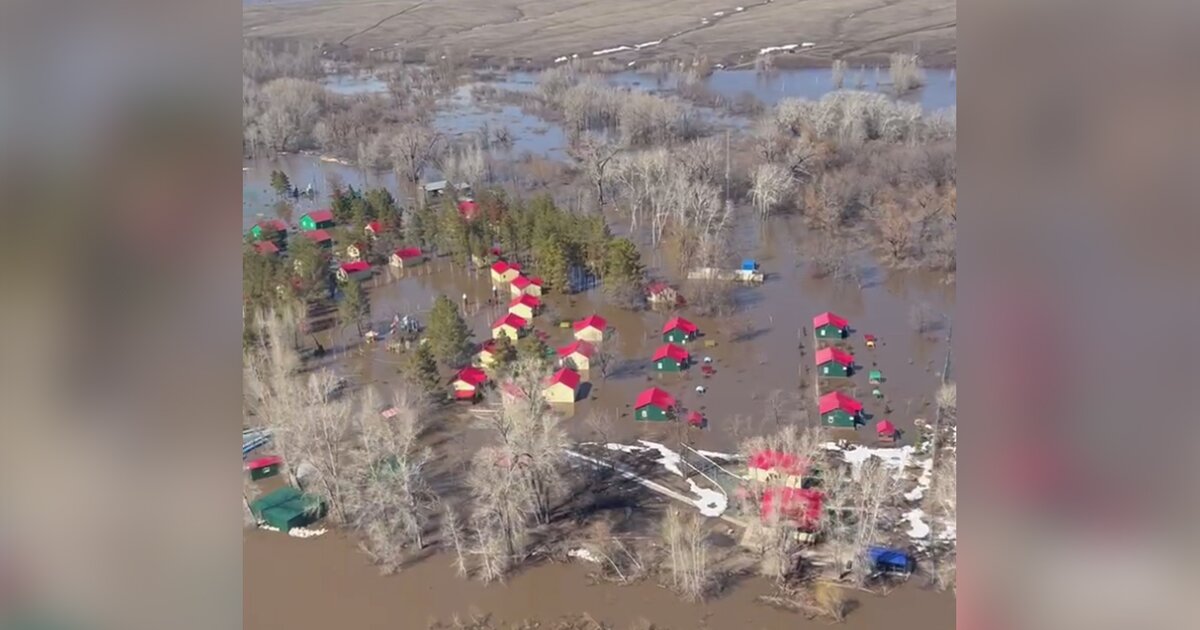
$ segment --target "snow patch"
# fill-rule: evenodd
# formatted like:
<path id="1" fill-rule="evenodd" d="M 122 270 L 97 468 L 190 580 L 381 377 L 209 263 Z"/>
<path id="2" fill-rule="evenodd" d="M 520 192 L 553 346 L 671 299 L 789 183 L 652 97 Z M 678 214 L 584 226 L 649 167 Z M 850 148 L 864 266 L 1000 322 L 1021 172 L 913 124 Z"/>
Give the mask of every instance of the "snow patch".
<path id="1" fill-rule="evenodd" d="M 810 42 L 804 42 L 801 44 L 801 48 L 807 48 L 814 47 L 816 43 Z"/>
<path id="2" fill-rule="evenodd" d="M 684 476 L 680 466 L 682 459 L 680 454 L 661 444 L 644 440 L 638 440 L 641 444 L 645 445 L 648 449 L 657 450 L 660 456 L 657 462 L 669 471 L 679 476 Z"/>
<path id="3" fill-rule="evenodd" d="M 736 13 L 737 12 L 741 12 L 745 10 L 744 7 L 739 6 L 735 8 Z"/>
<path id="4" fill-rule="evenodd" d="M 713 459 L 735 460 L 738 459 L 738 455 L 719 452 L 700 450 L 696 450 L 696 452 L 706 457 Z"/>
<path id="5" fill-rule="evenodd" d="M 592 52 L 592 56 L 596 56 L 631 50 L 635 49 L 629 46 L 623 45 L 616 47 L 598 50 Z"/>
<path id="6" fill-rule="evenodd" d="M 566 61 L 569 59 L 568 57 L 564 55 L 565 56 L 560 56 L 556 58 L 555 57 L 554 63 L 561 63 Z"/>
<path id="7" fill-rule="evenodd" d="M 713 16 L 717 17 L 721 17 L 725 15 L 725 11 L 718 11 L 713 13 Z"/>
<path id="8" fill-rule="evenodd" d="M 327 529 L 323 528 L 315 529 L 311 529 L 303 527 L 299 527 L 295 528 L 290 528 L 287 535 L 300 538 L 309 538 L 319 536 L 327 533 Z"/>
<path id="9" fill-rule="evenodd" d="M 780 51 L 788 51 L 796 49 L 800 45 L 796 44 L 786 44 L 788 45 L 776 46 L 771 46 L 760 49 L 759 54 L 762 55 Z"/>
<path id="10" fill-rule="evenodd" d="M 658 40 L 655 40 L 642 43 L 636 44 L 634 48 L 638 50 L 649 47 L 655 46 L 661 44 L 663 40 L 662 39 Z"/>
<path id="11" fill-rule="evenodd" d="M 598 557 L 589 550 L 585 548 L 571 549 L 567 553 L 568 557 L 578 558 L 589 562 L 598 563 L 602 562 L 599 557 Z"/>
<path id="12" fill-rule="evenodd" d="M 924 511 L 918 508 L 904 514 L 903 518 L 908 521 L 910 526 L 907 534 L 910 538 L 919 540 L 927 538 L 930 533 L 930 528 L 924 519 L 926 515 Z"/>
<path id="13" fill-rule="evenodd" d="M 844 448 L 836 443 L 829 442 L 823 445 L 827 450 L 842 452 L 843 460 L 851 465 L 854 478 L 856 478 L 862 465 L 873 457 L 878 457 L 886 467 L 895 470 L 894 478 L 898 480 L 903 478 L 904 471 L 915 451 L 914 446 L 905 446 L 898 448 L 874 448 L 862 446 L 849 446 Z"/>
<path id="14" fill-rule="evenodd" d="M 694 502 L 702 515 L 709 517 L 720 517 L 728 507 L 728 499 L 724 494 L 718 491 L 702 487 L 698 485 L 691 479 L 687 479 L 691 492 L 701 498 Z"/>

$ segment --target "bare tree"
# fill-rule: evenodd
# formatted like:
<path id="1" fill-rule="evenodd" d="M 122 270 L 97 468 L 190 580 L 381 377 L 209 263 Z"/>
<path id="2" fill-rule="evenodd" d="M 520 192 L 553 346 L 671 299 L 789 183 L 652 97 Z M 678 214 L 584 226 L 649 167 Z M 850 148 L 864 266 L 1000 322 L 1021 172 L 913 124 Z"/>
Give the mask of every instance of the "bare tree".
<path id="1" fill-rule="evenodd" d="M 485 155 L 479 144 L 473 142 L 455 151 L 450 151 L 442 161 L 440 169 L 447 180 L 455 183 L 465 182 L 474 187 L 481 182 L 487 169 L 487 164 Z"/>
<path id="2" fill-rule="evenodd" d="M 766 163 L 757 166 L 753 172 L 752 177 L 751 196 L 753 204 L 760 216 L 764 218 L 780 204 L 791 184 L 791 175 L 788 170 L 776 164 Z"/>
<path id="3" fill-rule="evenodd" d="M 710 564 L 707 541 L 700 518 L 695 512 L 682 513 L 676 506 L 669 506 L 666 511 L 661 524 L 660 531 L 662 542 L 667 553 L 667 563 L 671 579 L 671 587 L 688 601 L 702 600 L 710 591 L 713 585 L 713 570 Z"/>
<path id="4" fill-rule="evenodd" d="M 887 246 L 887 253 L 893 263 L 899 263 L 907 259 L 911 254 L 917 240 L 913 220 L 900 203 L 892 199 L 886 199 L 874 208 L 877 228 L 883 241 Z"/>
<path id="5" fill-rule="evenodd" d="M 918 56 L 914 54 L 894 53 L 889 58 L 890 63 L 889 72 L 895 94 L 902 94 L 923 85 L 925 81 L 924 73 L 921 68 Z"/>
<path id="6" fill-rule="evenodd" d="M 389 138 L 389 144 L 393 167 L 400 176 L 411 182 L 419 181 L 424 168 L 436 158 L 438 146 L 441 139 L 441 135 L 425 125 L 411 123 L 400 126 L 392 131 Z"/>
<path id="7" fill-rule="evenodd" d="M 834 466 L 823 478 L 826 482 L 825 515 L 820 524 L 829 542 L 828 546 L 837 568 L 844 575 L 851 575 L 857 583 L 863 583 L 873 569 L 866 556 L 867 549 L 879 540 L 879 521 L 883 506 L 895 496 L 897 485 L 894 472 L 877 459 L 873 457 L 856 468 L 845 465 Z"/>
<path id="8" fill-rule="evenodd" d="M 457 515 L 452 507 L 443 504 L 441 538 L 444 545 L 450 549 L 454 554 L 453 566 L 457 575 L 465 578 L 468 574 L 467 555 L 468 551 L 465 537 L 465 533 Z"/>
<path id="9" fill-rule="evenodd" d="M 291 151 L 310 146 L 314 129 L 323 112 L 326 95 L 324 88 L 315 82 L 293 78 L 279 78 L 268 83 L 262 87 L 261 98 L 265 108 L 258 117 L 258 127 L 266 144 L 275 151 Z"/>
<path id="10" fill-rule="evenodd" d="M 609 140 L 607 136 L 601 136 L 589 132 L 582 134 L 576 142 L 572 144 L 569 150 L 572 157 L 581 163 L 584 171 L 589 180 L 596 188 L 598 202 L 602 207 L 605 203 L 605 183 L 609 180 L 608 169 L 610 164 L 620 149 L 619 145 Z"/>
<path id="11" fill-rule="evenodd" d="M 832 62 L 831 73 L 832 82 L 835 89 L 839 90 L 843 88 L 843 87 L 847 65 L 845 60 L 837 59 Z"/>

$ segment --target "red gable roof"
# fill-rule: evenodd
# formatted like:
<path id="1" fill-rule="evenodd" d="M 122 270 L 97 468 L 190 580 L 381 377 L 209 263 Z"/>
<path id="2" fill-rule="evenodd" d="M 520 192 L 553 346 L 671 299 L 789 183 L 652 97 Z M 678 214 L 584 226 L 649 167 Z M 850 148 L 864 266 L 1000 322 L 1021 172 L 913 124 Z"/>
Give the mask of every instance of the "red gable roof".
<path id="1" fill-rule="evenodd" d="M 512 281 L 511 285 L 517 288 L 517 289 L 522 290 L 529 286 L 531 282 L 526 276 L 520 275 Z"/>
<path id="2" fill-rule="evenodd" d="M 752 455 L 748 460 L 748 467 L 767 471 L 778 470 L 788 475 L 803 475 L 807 468 L 806 462 L 797 456 L 779 451 L 767 449 Z"/>
<path id="3" fill-rule="evenodd" d="M 268 255 L 269 254 L 276 254 L 280 251 L 278 246 L 274 242 L 268 241 L 257 241 L 254 245 L 255 250 L 260 254 Z"/>
<path id="4" fill-rule="evenodd" d="M 527 294 L 523 294 L 510 302 L 509 306 L 515 306 L 519 304 L 523 304 L 532 308 L 536 308 L 541 305 L 541 301 L 535 296 Z"/>
<path id="5" fill-rule="evenodd" d="M 499 319 L 492 325 L 492 329 L 496 329 L 506 324 L 518 329 L 524 328 L 527 324 L 526 320 L 512 313 L 509 313 Z"/>
<path id="6" fill-rule="evenodd" d="M 497 339 L 488 339 L 481 344 L 481 352 L 493 352 L 498 341 Z"/>
<path id="7" fill-rule="evenodd" d="M 813 322 L 814 328 L 819 328 L 828 324 L 832 324 L 839 328 L 848 328 L 848 321 L 831 312 L 824 312 L 814 317 Z"/>
<path id="8" fill-rule="evenodd" d="M 666 282 L 658 281 L 647 284 L 646 288 L 646 292 L 651 295 L 657 294 L 669 288 L 669 286 Z"/>
<path id="9" fill-rule="evenodd" d="M 279 219 L 260 220 L 257 224 L 261 229 L 266 230 L 270 229 L 273 230 L 286 233 L 288 229 L 288 224 Z"/>
<path id="10" fill-rule="evenodd" d="M 822 396 L 819 401 L 819 413 L 824 414 L 834 410 L 839 409 L 851 413 L 857 413 L 862 411 L 863 405 L 856 400 L 840 392 L 832 392 Z"/>
<path id="11" fill-rule="evenodd" d="M 656 387 L 652 387 L 641 392 L 635 402 L 634 408 L 638 409 L 644 406 L 652 404 L 661 408 L 666 409 L 674 407 L 676 403 L 675 399 L 668 393 Z"/>
<path id="12" fill-rule="evenodd" d="M 473 367 L 468 367 L 461 370 L 457 375 L 455 380 L 464 382 L 474 387 L 479 385 L 487 381 L 487 375 L 483 370 Z"/>
<path id="13" fill-rule="evenodd" d="M 510 269 L 517 270 L 519 273 L 522 269 L 522 265 L 516 262 L 512 262 L 507 264 Z"/>
<path id="14" fill-rule="evenodd" d="M 349 262 L 341 264 L 340 268 L 347 273 L 355 273 L 370 270 L 370 263 L 363 261 L 359 261 L 357 262 Z"/>
<path id="15" fill-rule="evenodd" d="M 304 236 L 317 243 L 320 243 L 332 240 L 328 232 L 323 229 L 311 230 L 313 231 L 304 232 Z"/>
<path id="16" fill-rule="evenodd" d="M 780 488 L 769 488 L 764 491 L 761 503 L 760 518 L 767 519 L 776 513 L 785 518 L 795 521 L 803 527 L 812 527 L 817 523 L 820 517 L 823 503 L 823 494 L 818 490 L 784 487 Z"/>
<path id="17" fill-rule="evenodd" d="M 544 281 L 539 277 L 534 277 L 529 278 L 530 283 L 538 287 L 542 287 Z"/>
<path id="18" fill-rule="evenodd" d="M 419 258 L 422 254 L 421 249 L 417 247 L 411 247 L 409 248 L 403 248 L 395 250 L 394 254 L 401 259 Z"/>
<path id="19" fill-rule="evenodd" d="M 474 219 L 478 213 L 479 209 L 478 204 L 472 200 L 464 200 L 459 202 L 457 208 L 463 218 L 469 221 Z"/>
<path id="20" fill-rule="evenodd" d="M 669 358 L 681 362 L 686 362 L 690 356 L 686 350 L 673 344 L 668 343 L 661 346 L 654 353 L 652 360 L 657 361 L 664 358 Z"/>
<path id="21" fill-rule="evenodd" d="M 675 316 L 670 319 L 664 326 L 662 332 L 665 334 L 677 328 L 682 330 L 689 335 L 693 334 L 698 331 L 698 327 L 691 322 L 681 317 Z"/>
<path id="22" fill-rule="evenodd" d="M 547 387 L 559 383 L 565 384 L 573 390 L 578 387 L 580 380 L 580 376 L 578 372 L 568 368 L 562 368 L 552 375 L 547 383 Z"/>
<path id="23" fill-rule="evenodd" d="M 815 355 L 816 365 L 821 365 L 831 361 L 835 361 L 848 367 L 853 365 L 854 361 L 854 356 L 835 348 L 822 348 L 817 351 Z"/>
<path id="24" fill-rule="evenodd" d="M 490 269 L 497 274 L 502 274 L 506 272 L 511 268 L 509 264 L 502 260 L 494 262 Z"/>
<path id="25" fill-rule="evenodd" d="M 879 435 L 890 435 L 896 433 L 896 426 L 888 420 L 884 419 L 876 424 L 876 430 Z"/>
<path id="26" fill-rule="evenodd" d="M 594 351 L 594 346 L 586 341 L 578 340 L 568 345 L 557 349 L 557 352 L 560 357 L 566 357 L 576 353 L 581 354 L 586 357 L 591 357 Z"/>
<path id="27" fill-rule="evenodd" d="M 573 327 L 576 332 L 587 328 L 594 328 L 598 330 L 604 331 L 607 325 L 606 320 L 598 315 L 592 315 L 574 323 Z"/>
<path id="28" fill-rule="evenodd" d="M 304 216 L 307 216 L 317 223 L 332 221 L 334 217 L 331 210 L 326 209 L 324 210 L 320 210 L 309 212 Z"/>
<path id="29" fill-rule="evenodd" d="M 381 222 L 376 220 L 370 222 L 365 226 L 365 230 L 376 234 L 382 231 L 383 227 Z"/>
<path id="30" fill-rule="evenodd" d="M 282 457 L 277 455 L 273 455 L 251 460 L 245 463 L 245 468 L 248 470 L 252 470 L 274 465 L 281 464 L 283 461 Z"/>

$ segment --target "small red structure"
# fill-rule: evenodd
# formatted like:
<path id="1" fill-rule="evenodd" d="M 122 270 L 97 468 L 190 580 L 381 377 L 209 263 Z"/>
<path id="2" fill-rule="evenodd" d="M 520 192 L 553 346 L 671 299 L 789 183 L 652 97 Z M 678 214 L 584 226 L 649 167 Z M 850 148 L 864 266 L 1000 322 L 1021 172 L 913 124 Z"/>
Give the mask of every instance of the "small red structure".
<path id="1" fill-rule="evenodd" d="M 703 428 L 705 424 L 705 417 L 698 411 L 691 411 L 687 417 L 687 423 L 691 426 L 699 428 Z"/>
<path id="2" fill-rule="evenodd" d="M 383 231 L 383 227 L 381 222 L 377 220 L 371 221 L 366 224 L 364 231 L 370 234 L 374 235 L 378 235 Z"/>
<path id="3" fill-rule="evenodd" d="M 370 270 L 371 267 L 369 263 L 364 261 L 359 261 L 355 262 L 348 262 L 340 264 L 340 268 L 348 274 L 352 274 Z"/>
<path id="4" fill-rule="evenodd" d="M 458 203 L 457 209 L 463 218 L 468 221 L 472 221 L 478 216 L 479 208 L 477 202 L 470 200 L 463 200 Z"/>
<path id="5" fill-rule="evenodd" d="M 280 464 L 283 462 L 282 456 L 273 455 L 251 460 L 245 463 L 245 470 L 254 470 Z"/>
<path id="6" fill-rule="evenodd" d="M 460 370 L 453 382 L 455 398 L 459 400 L 475 400 L 479 393 L 479 387 L 487 381 L 487 375 L 483 370 L 475 367 L 468 367 Z"/>
<path id="7" fill-rule="evenodd" d="M 710 364 L 704 364 L 701 368 L 702 373 L 705 377 L 712 376 L 715 372 L 715 368 Z"/>
<path id="8" fill-rule="evenodd" d="M 882 440 L 889 441 L 894 441 L 897 436 L 897 427 L 887 419 L 879 421 L 876 425 L 877 436 Z"/>
<path id="9" fill-rule="evenodd" d="M 844 329 L 848 327 L 848 321 L 845 319 L 831 312 L 824 312 L 814 317 L 813 322 L 814 328 L 820 328 L 827 325 L 832 325 L 840 329 Z"/>
<path id="10" fill-rule="evenodd" d="M 830 361 L 835 361 L 843 366 L 850 367 L 854 365 L 854 357 L 848 353 L 832 347 L 818 349 L 815 355 L 815 364 L 819 366 Z"/>
<path id="11" fill-rule="evenodd" d="M 566 385 L 572 389 L 577 389 L 581 380 L 580 374 L 574 370 L 569 368 L 561 368 L 552 375 L 546 383 L 547 387 L 556 384 L 561 383 Z"/>
<path id="12" fill-rule="evenodd" d="M 688 336 L 694 336 L 699 330 L 695 324 L 679 316 L 674 316 L 665 323 L 662 330 L 663 335 L 677 328 L 681 330 Z"/>
<path id="13" fill-rule="evenodd" d="M 265 255 L 277 255 L 280 251 L 278 246 L 273 241 L 255 241 L 254 248 L 258 254 Z"/>
<path id="14" fill-rule="evenodd" d="M 422 256 L 422 250 L 418 247 L 409 247 L 395 250 L 394 255 L 399 258 L 406 261 L 410 259 L 419 258 Z"/>
<path id="15" fill-rule="evenodd" d="M 763 520 L 767 520 L 776 515 L 792 522 L 801 529 L 810 530 L 816 526 L 820 518 L 823 502 L 823 494 L 819 490 L 787 487 L 769 488 L 763 492 L 760 515 Z"/>
<path id="16" fill-rule="evenodd" d="M 322 243 L 332 242 L 332 238 L 326 230 L 322 229 L 315 230 L 304 232 L 303 235 L 310 240 L 318 244 L 324 244 Z"/>
<path id="17" fill-rule="evenodd" d="M 807 469 L 807 463 L 800 457 L 780 451 L 766 449 L 752 455 L 748 460 L 747 464 L 750 469 L 758 471 L 779 473 L 788 476 L 802 476 Z"/>
<path id="18" fill-rule="evenodd" d="M 853 398 L 839 391 L 835 391 L 824 395 L 819 399 L 819 413 L 824 414 L 832 411 L 839 410 L 854 414 L 859 413 L 863 410 L 863 405 Z"/>
<path id="19" fill-rule="evenodd" d="M 877 337 L 872 334 L 864 334 L 865 344 L 867 348 L 875 348 L 877 341 Z"/>

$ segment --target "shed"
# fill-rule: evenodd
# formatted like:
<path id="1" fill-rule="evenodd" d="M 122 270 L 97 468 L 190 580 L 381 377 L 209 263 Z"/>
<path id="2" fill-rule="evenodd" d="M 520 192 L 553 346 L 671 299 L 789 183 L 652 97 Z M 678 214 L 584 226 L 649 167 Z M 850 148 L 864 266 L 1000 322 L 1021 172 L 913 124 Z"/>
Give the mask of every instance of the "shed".
<path id="1" fill-rule="evenodd" d="M 645 290 L 647 301 L 653 304 L 663 304 L 671 306 L 676 306 L 682 304 L 683 300 L 677 290 L 665 282 L 659 281 L 648 283 Z"/>
<path id="2" fill-rule="evenodd" d="M 755 271 L 759 270 L 759 264 L 756 260 L 752 259 L 745 259 L 742 261 L 741 270 L 744 271 Z"/>
<path id="3" fill-rule="evenodd" d="M 260 221 L 250 228 L 249 235 L 253 241 L 270 240 L 281 241 L 285 239 L 287 235 L 288 225 L 281 220 L 277 219 L 266 220 Z"/>
<path id="4" fill-rule="evenodd" d="M 448 187 L 448 182 L 445 180 L 437 180 L 439 181 L 430 182 L 423 185 L 423 191 L 428 195 L 432 197 L 439 197 L 445 192 Z"/>
<path id="5" fill-rule="evenodd" d="M 915 562 L 911 556 L 901 550 L 873 546 L 868 548 L 867 556 L 874 570 L 885 573 L 891 573 L 908 575 L 915 569 Z"/>
<path id="6" fill-rule="evenodd" d="M 868 375 L 868 379 L 870 383 L 875 384 L 882 383 L 884 380 L 884 378 L 881 371 L 877 369 L 872 369 Z"/>
<path id="7" fill-rule="evenodd" d="M 777 516 L 801 529 L 810 530 L 816 527 L 821 515 L 824 495 L 819 490 L 790 487 L 771 487 L 763 492 L 760 505 L 760 517 L 765 521 Z"/>
<path id="8" fill-rule="evenodd" d="M 258 498 L 250 504 L 252 514 L 260 521 L 284 531 L 309 524 L 322 516 L 324 512 L 324 505 L 320 498 L 313 495 L 303 493 L 291 486 L 284 486 Z"/>
<path id="9" fill-rule="evenodd" d="M 538 297 L 527 294 L 523 294 L 509 303 L 509 312 L 517 315 L 527 320 L 531 320 L 540 310 L 542 306 L 542 302 Z"/>
<path id="10" fill-rule="evenodd" d="M 850 428 L 855 428 L 861 418 L 860 414 L 863 410 L 863 405 L 853 398 L 841 392 L 834 391 L 821 396 L 819 403 L 819 411 L 824 425 L 833 427 Z"/>
<path id="11" fill-rule="evenodd" d="M 603 317 L 593 314 L 573 324 L 574 336 L 577 340 L 582 340 L 587 341 L 593 344 L 597 344 L 603 341 L 607 323 Z"/>
<path id="12" fill-rule="evenodd" d="M 333 244 L 333 239 L 326 230 L 322 229 L 316 229 L 318 230 L 306 231 L 302 234 L 311 241 L 324 248 L 332 248 Z"/>
<path id="13" fill-rule="evenodd" d="M 840 339 L 845 338 L 849 330 L 849 324 L 846 320 L 831 312 L 824 312 L 814 317 L 813 321 L 814 333 L 818 339 Z"/>
<path id="14" fill-rule="evenodd" d="M 756 481 L 797 488 L 802 487 L 803 477 L 808 468 L 807 462 L 798 456 L 781 451 L 769 449 L 765 449 L 751 455 L 747 460 L 747 477 Z"/>
<path id="15" fill-rule="evenodd" d="M 506 335 L 511 339 L 515 341 L 520 337 L 528 323 L 526 320 L 510 312 L 499 319 L 492 326 L 492 334 L 493 338 L 498 338 L 502 335 Z"/>
<path id="16" fill-rule="evenodd" d="M 688 367 L 690 359 L 689 353 L 683 348 L 672 343 L 668 343 L 659 347 L 653 355 L 652 360 L 655 369 L 659 371 L 670 372 L 678 372 Z"/>
<path id="17" fill-rule="evenodd" d="M 277 244 L 270 240 L 263 240 L 254 243 L 254 249 L 258 254 L 266 256 L 273 256 L 279 254 L 280 250 Z"/>
<path id="18" fill-rule="evenodd" d="M 395 250 L 389 259 L 389 263 L 391 266 L 403 269 L 422 264 L 426 260 L 421 249 L 417 247 L 409 247 Z"/>
<path id="19" fill-rule="evenodd" d="M 579 373 L 569 368 L 561 368 L 551 376 L 543 390 L 543 396 L 548 403 L 559 404 L 574 404 L 581 378 Z"/>
<path id="20" fill-rule="evenodd" d="M 635 402 L 635 421 L 665 421 L 673 418 L 676 407 L 676 400 L 668 393 L 656 387 L 652 387 L 641 392 Z"/>
<path id="21" fill-rule="evenodd" d="M 557 349 L 557 353 L 563 366 L 572 367 L 577 370 L 584 371 L 590 371 L 590 361 L 595 351 L 595 347 L 590 342 L 582 340 L 575 340 L 575 341 L 563 347 Z"/>
<path id="22" fill-rule="evenodd" d="M 895 425 L 888 420 L 884 419 L 876 424 L 876 432 L 878 437 L 885 440 L 895 440 L 897 436 L 897 429 Z"/>
<path id="23" fill-rule="evenodd" d="M 519 275 L 510 283 L 510 291 L 514 297 L 518 297 L 523 294 L 532 295 L 536 297 L 541 297 L 544 283 L 540 277 L 530 277 L 523 275 Z"/>
<path id="24" fill-rule="evenodd" d="M 662 329 L 663 341 L 671 343 L 685 343 L 696 338 L 699 332 L 698 327 L 691 322 L 679 316 L 675 316 L 668 320 Z"/>
<path id="25" fill-rule="evenodd" d="M 331 210 L 325 209 L 310 212 L 305 214 L 300 217 L 299 224 L 300 229 L 304 231 L 309 231 L 332 228 L 334 225 L 334 217 Z"/>
<path id="26" fill-rule="evenodd" d="M 501 260 L 492 263 L 491 270 L 491 275 L 493 283 L 498 284 L 510 283 L 520 275 L 520 265 Z"/>
<path id="27" fill-rule="evenodd" d="M 833 347 L 820 348 L 815 354 L 815 362 L 819 370 L 819 374 L 824 377 L 849 377 L 853 374 L 854 356 Z"/>
<path id="28" fill-rule="evenodd" d="M 352 279 L 361 281 L 363 279 L 370 277 L 372 272 L 370 264 L 364 261 L 342 263 L 338 268 L 336 275 L 337 279 L 342 282 L 347 282 Z"/>
<path id="29" fill-rule="evenodd" d="M 481 387 L 488 380 L 485 372 L 478 368 L 472 367 L 468 367 L 459 371 L 452 383 L 454 391 L 454 398 L 458 400 L 469 400 L 473 401 L 478 400 L 481 394 Z"/>
<path id="30" fill-rule="evenodd" d="M 249 472 L 251 479 L 258 480 L 274 476 L 279 472 L 283 461 L 281 456 L 274 455 L 256 459 L 246 462 L 245 467 Z"/>
<path id="31" fill-rule="evenodd" d="M 872 349 L 876 347 L 877 341 L 877 337 L 872 334 L 865 334 L 864 336 L 865 344 L 868 349 Z"/>

